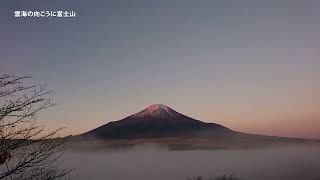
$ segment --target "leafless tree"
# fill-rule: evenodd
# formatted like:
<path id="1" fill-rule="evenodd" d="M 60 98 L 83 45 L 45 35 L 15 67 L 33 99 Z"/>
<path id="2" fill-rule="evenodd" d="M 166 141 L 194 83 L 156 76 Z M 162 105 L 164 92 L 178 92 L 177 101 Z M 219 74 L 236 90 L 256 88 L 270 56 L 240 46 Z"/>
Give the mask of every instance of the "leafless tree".
<path id="1" fill-rule="evenodd" d="M 62 155 L 65 144 L 64 139 L 58 136 L 59 129 L 49 132 L 45 131 L 44 129 L 37 120 L 37 114 L 41 111 L 53 106 L 48 97 L 49 91 L 47 91 L 45 86 L 25 85 L 26 83 L 31 77 L 26 76 L 9 75 L 5 74 L 0 76 L 0 179 L 18 179 L 29 180 L 60 179 L 66 177 L 67 171 L 58 168 L 57 160 Z"/>

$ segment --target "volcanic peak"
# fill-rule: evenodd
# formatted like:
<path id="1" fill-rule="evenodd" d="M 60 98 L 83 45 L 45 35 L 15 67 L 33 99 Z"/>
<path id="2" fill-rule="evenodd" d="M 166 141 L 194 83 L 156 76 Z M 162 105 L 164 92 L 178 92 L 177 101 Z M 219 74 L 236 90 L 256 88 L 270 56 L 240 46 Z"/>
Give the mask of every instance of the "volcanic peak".
<path id="1" fill-rule="evenodd" d="M 156 117 L 160 118 L 163 117 L 167 117 L 174 116 L 177 112 L 174 111 L 174 110 L 167 106 L 163 104 L 153 104 L 143 110 L 133 115 L 133 117 L 137 118 L 146 117 Z"/>

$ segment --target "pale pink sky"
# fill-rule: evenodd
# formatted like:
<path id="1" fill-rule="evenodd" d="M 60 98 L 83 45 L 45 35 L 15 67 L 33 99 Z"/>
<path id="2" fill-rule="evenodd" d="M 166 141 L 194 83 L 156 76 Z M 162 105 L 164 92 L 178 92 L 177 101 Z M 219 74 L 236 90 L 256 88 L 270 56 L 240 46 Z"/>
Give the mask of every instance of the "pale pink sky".
<path id="1" fill-rule="evenodd" d="M 84 132 L 111 121 L 121 119 L 155 103 L 165 104 L 180 112 L 200 120 L 218 123 L 239 131 L 282 136 L 320 138 L 320 22 L 320 2 L 315 0 L 297 1 L 256 1 L 252 0 L 230 1 L 190 1 L 186 0 L 154 1 L 98 1 L 94 3 L 79 0 L 61 1 L 30 1 L 28 4 L 13 0 L 0 4 L 0 23 L 1 27 L 0 40 L 0 72 L 28 75 L 33 75 L 35 84 L 47 84 L 49 89 L 53 90 L 52 99 L 58 105 L 49 111 L 41 113 L 40 117 L 48 128 L 67 127 L 64 134 L 75 134 Z M 62 8 L 77 11 L 78 17 L 70 19 L 47 18 L 33 19 L 18 19 L 13 17 L 13 11 L 21 9 L 55 10 Z"/>

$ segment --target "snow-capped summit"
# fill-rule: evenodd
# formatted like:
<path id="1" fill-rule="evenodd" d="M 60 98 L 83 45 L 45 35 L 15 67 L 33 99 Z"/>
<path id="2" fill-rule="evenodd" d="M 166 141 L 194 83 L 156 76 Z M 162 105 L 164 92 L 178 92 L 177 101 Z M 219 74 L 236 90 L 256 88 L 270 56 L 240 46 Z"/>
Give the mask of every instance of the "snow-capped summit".
<path id="1" fill-rule="evenodd" d="M 132 117 L 139 118 L 147 117 L 160 118 L 166 118 L 175 116 L 176 112 L 174 110 L 163 104 L 155 104 L 151 105 L 139 112 L 133 115 L 132 116 Z"/>

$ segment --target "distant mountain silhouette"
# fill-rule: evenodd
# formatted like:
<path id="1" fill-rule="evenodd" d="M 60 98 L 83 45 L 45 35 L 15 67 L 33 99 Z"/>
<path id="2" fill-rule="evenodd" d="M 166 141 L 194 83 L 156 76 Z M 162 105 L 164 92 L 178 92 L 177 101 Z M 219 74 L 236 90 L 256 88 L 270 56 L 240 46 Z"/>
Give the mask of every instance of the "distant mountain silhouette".
<path id="1" fill-rule="evenodd" d="M 94 129 L 81 135 L 83 137 L 92 137 L 102 139 L 120 139 L 149 138 L 172 137 L 215 137 L 230 136 L 235 134 L 236 132 L 221 125 L 213 123 L 206 123 L 189 117 L 180 113 L 179 113 L 165 105 L 161 104 L 154 104 L 137 113 L 118 121 L 110 122 L 104 125 Z"/>

